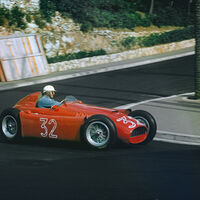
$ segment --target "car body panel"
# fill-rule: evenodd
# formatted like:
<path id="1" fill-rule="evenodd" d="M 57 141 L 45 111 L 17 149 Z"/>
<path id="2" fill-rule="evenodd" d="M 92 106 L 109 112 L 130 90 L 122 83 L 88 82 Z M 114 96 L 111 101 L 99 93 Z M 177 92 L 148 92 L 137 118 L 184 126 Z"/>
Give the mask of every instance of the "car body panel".
<path id="1" fill-rule="evenodd" d="M 92 116 L 97 114 L 104 115 L 111 119 L 115 125 L 117 130 L 117 137 L 121 140 L 127 143 L 139 143 L 145 140 L 147 136 L 147 131 L 143 134 L 138 136 L 130 137 L 133 130 L 139 127 L 146 127 L 138 121 L 128 115 L 129 111 L 127 110 L 120 110 L 100 107 L 84 104 L 80 101 L 76 102 L 66 102 L 60 106 L 56 106 L 52 108 L 37 108 L 36 105 L 37 99 L 40 92 L 36 92 L 25 97 L 19 101 L 17 103 L 14 107 L 20 109 L 21 131 L 22 137 L 32 137 L 47 138 L 63 140 L 71 140 L 80 141 L 80 134 L 81 126 L 84 124 L 85 120 Z"/>

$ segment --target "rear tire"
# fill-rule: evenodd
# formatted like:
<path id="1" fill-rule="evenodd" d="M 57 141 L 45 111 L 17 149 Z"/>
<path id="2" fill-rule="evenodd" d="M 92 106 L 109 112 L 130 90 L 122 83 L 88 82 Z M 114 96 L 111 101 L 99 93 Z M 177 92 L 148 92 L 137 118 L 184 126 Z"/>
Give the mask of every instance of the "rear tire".
<path id="1" fill-rule="evenodd" d="M 115 143 L 117 135 L 116 127 L 115 126 L 111 119 L 107 117 L 104 115 L 95 115 L 88 118 L 82 127 L 81 134 L 81 138 L 84 143 L 90 147 L 91 147 L 94 149 L 107 149 L 109 148 Z"/>
<path id="2" fill-rule="evenodd" d="M 147 144 L 152 141 L 156 134 L 157 128 L 156 120 L 154 118 L 151 114 L 146 111 L 142 110 L 136 110 L 129 113 L 129 117 L 130 116 L 144 124 L 145 124 L 145 125 L 148 129 L 148 134 L 147 138 L 142 142 L 138 144 Z"/>
<path id="3" fill-rule="evenodd" d="M 1 138 L 4 140 L 12 142 L 15 142 L 19 140 L 21 136 L 21 130 L 20 115 L 19 117 L 20 110 L 19 110 L 15 108 L 9 108 L 5 110 L 1 113 L 0 120 L 0 128 Z"/>

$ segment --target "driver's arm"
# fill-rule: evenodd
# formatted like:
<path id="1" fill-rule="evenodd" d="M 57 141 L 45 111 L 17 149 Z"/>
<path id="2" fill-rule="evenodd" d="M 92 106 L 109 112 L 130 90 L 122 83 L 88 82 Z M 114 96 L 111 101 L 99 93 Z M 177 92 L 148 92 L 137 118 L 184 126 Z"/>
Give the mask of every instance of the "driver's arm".
<path id="1" fill-rule="evenodd" d="M 55 99 L 45 98 L 41 98 L 38 103 L 38 107 L 43 108 L 50 108 L 55 105 L 57 105 L 57 106 L 61 104 L 59 102 L 54 100 Z"/>

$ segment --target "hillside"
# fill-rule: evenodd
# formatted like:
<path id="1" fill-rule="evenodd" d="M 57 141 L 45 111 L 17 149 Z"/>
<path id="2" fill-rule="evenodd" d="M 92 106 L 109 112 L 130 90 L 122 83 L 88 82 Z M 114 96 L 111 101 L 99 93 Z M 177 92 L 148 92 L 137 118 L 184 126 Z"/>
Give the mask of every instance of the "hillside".
<path id="1" fill-rule="evenodd" d="M 49 58 L 74 54 L 81 52 L 82 56 L 86 52 L 93 52 L 101 50 L 100 53 L 107 54 L 116 53 L 138 48 L 138 43 L 137 38 L 141 38 L 145 36 L 167 32 L 184 27 L 186 20 L 180 21 L 182 14 L 172 15 L 171 11 L 176 11 L 179 4 L 174 6 L 168 5 L 167 9 L 161 13 L 160 9 L 167 1 L 161 1 L 154 9 L 155 13 L 151 15 L 148 14 L 149 3 L 144 0 L 137 0 L 133 1 L 125 0 L 119 0 L 113 1 L 109 0 L 105 1 L 99 0 L 90 0 L 84 1 L 76 0 L 72 1 L 64 0 L 50 0 L 47 5 L 45 0 L 38 0 L 22 1 L 10 0 L 9 8 L 4 7 L 7 5 L 1 5 L 0 20 L 0 36 L 15 34 L 33 34 L 31 33 L 40 34 L 46 55 Z M 166 14 L 166 12 L 170 12 L 163 20 L 162 16 Z M 180 11 L 184 11 L 185 8 L 181 8 Z M 140 6 L 142 2 L 144 6 Z"/>

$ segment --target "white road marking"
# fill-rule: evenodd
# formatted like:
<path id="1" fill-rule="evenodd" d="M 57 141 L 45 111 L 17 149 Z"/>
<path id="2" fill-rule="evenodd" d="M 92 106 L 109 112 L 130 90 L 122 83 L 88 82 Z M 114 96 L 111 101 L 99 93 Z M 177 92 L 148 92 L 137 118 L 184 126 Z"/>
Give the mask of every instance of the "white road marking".
<path id="1" fill-rule="evenodd" d="M 188 142 L 182 141 L 172 140 L 157 138 L 156 137 L 152 140 L 157 141 L 159 141 L 164 142 L 177 144 L 190 145 L 200 146 L 200 143 Z"/>
<path id="2" fill-rule="evenodd" d="M 200 139 L 200 136 L 189 135 L 184 133 L 180 133 L 167 131 L 157 130 L 158 133 L 165 134 L 173 136 L 187 137 L 191 138 Z"/>
<path id="3" fill-rule="evenodd" d="M 116 109 L 129 109 L 129 108 L 143 104 L 144 104 L 156 101 L 160 101 L 169 99 L 178 97 L 186 95 L 192 95 L 195 93 L 193 92 L 189 93 L 186 93 L 177 95 L 173 95 L 166 97 L 161 97 L 147 100 L 135 103 L 128 104 L 116 107 Z"/>

